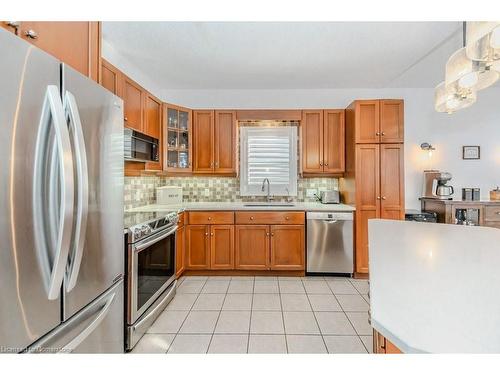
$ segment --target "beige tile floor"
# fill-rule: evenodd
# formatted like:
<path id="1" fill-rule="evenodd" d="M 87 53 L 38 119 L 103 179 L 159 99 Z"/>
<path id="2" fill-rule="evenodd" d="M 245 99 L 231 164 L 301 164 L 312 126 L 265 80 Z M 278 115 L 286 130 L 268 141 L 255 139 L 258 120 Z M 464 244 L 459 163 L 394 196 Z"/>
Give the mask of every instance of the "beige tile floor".
<path id="1" fill-rule="evenodd" d="M 345 278 L 323 277 L 220 277 L 183 277 L 179 282 L 176 296 L 135 347 L 132 353 L 367 353 L 372 351 L 372 331 L 368 321 L 368 281 Z"/>

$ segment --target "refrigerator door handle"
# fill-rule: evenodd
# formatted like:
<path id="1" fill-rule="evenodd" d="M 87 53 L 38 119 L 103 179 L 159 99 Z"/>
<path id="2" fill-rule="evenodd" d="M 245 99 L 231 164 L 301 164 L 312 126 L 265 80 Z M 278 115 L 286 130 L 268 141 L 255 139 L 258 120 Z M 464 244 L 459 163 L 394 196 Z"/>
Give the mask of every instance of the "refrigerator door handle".
<path id="1" fill-rule="evenodd" d="M 65 353 L 72 352 L 93 332 L 100 324 L 104 319 L 108 313 L 115 298 L 116 293 L 112 293 L 106 298 L 106 302 L 104 306 L 100 310 L 98 314 L 94 320 L 86 327 L 73 339 L 60 350 L 60 353 Z"/>
<path id="2" fill-rule="evenodd" d="M 68 258 L 66 291 L 70 292 L 75 286 L 77 281 L 83 254 L 86 232 L 88 209 L 88 200 L 89 196 L 88 191 L 88 175 L 86 151 L 81 121 L 78 108 L 75 97 L 71 92 L 66 91 L 64 95 L 64 107 L 68 126 L 74 152 L 76 172 L 76 191 L 77 195 L 76 200 L 76 218 L 73 230 L 73 239 L 70 252 Z"/>
<path id="3" fill-rule="evenodd" d="M 36 142 L 33 183 L 33 211 L 34 233 L 36 252 L 43 276 L 48 299 L 53 300 L 58 298 L 65 273 L 71 241 L 74 203 L 74 187 L 73 160 L 70 139 L 58 86 L 48 84 L 44 101 Z M 47 208 L 47 202 L 53 202 L 55 198 L 59 201 L 59 220 L 55 220 L 53 207 Z M 61 184 L 61 188 L 56 187 L 53 179 L 47 178 L 47 176 L 54 176 L 55 170 Z M 53 123 L 54 144 L 50 144 L 52 140 L 50 127 Z M 47 164 L 47 156 L 52 148 L 51 161 Z"/>

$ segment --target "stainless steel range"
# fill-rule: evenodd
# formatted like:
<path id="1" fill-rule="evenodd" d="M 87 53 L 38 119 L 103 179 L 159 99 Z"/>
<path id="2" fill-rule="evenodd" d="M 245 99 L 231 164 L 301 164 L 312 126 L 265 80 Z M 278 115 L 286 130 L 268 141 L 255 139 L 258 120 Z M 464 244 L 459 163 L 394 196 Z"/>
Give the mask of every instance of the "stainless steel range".
<path id="1" fill-rule="evenodd" d="M 129 227 L 128 231 L 127 266 L 127 314 L 126 337 L 126 349 L 131 350 L 175 295 L 176 286 L 175 273 L 176 235 L 178 216 L 176 212 L 157 215 L 154 219 Z"/>

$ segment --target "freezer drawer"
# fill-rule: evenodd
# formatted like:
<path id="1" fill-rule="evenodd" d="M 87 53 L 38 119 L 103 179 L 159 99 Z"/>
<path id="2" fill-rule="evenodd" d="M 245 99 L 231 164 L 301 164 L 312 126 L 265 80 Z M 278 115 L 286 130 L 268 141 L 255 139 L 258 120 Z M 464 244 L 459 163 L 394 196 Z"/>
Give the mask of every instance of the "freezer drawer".
<path id="1" fill-rule="evenodd" d="M 108 290 L 87 306 L 40 340 L 28 348 L 27 352 L 58 353 L 120 353 L 124 352 L 124 287 L 123 278 Z"/>
<path id="2" fill-rule="evenodd" d="M 353 274 L 354 270 L 353 253 L 353 214 L 349 212 L 333 212 L 329 213 L 321 212 L 307 212 L 307 261 L 306 272 L 311 273 Z"/>

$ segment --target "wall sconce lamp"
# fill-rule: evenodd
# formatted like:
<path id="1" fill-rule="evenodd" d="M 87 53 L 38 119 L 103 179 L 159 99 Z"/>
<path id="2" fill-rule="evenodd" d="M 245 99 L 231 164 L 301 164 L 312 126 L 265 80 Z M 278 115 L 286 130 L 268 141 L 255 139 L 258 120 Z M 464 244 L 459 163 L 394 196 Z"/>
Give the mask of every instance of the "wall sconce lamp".
<path id="1" fill-rule="evenodd" d="M 432 152 L 436 149 L 429 143 L 425 142 L 420 145 L 420 147 L 421 149 L 427 151 L 430 158 L 432 156 Z"/>

